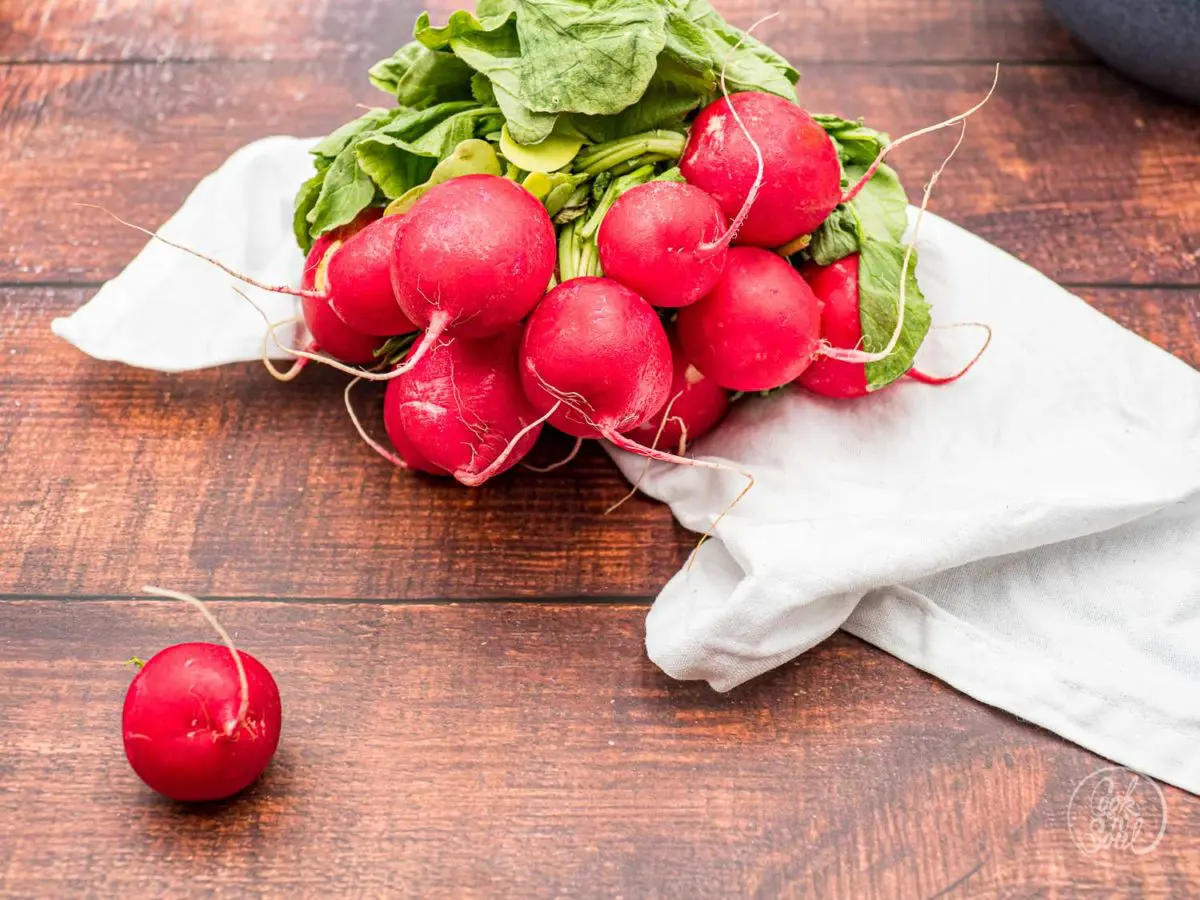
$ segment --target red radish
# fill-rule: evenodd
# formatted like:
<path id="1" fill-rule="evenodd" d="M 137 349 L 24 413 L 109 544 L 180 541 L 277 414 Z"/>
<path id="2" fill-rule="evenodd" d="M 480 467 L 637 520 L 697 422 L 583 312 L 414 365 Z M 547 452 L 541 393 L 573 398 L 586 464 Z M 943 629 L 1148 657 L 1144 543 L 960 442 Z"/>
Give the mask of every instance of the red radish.
<path id="1" fill-rule="evenodd" d="M 724 417 L 730 406 L 729 396 L 726 390 L 704 375 L 688 361 L 677 341 L 672 340 L 673 373 L 668 402 L 643 425 L 625 433 L 630 437 L 647 446 L 657 448 L 678 448 L 679 455 L 685 454 L 688 444 L 712 430 Z"/>
<path id="2" fill-rule="evenodd" d="M 407 316 L 427 333 L 425 343 L 447 332 L 457 337 L 480 338 L 494 335 L 521 321 L 545 294 L 556 265 L 557 249 L 554 227 L 544 206 L 527 190 L 507 179 L 491 175 L 467 175 L 432 187 L 404 217 L 405 224 L 394 243 L 391 273 L 396 299 Z"/>
<path id="3" fill-rule="evenodd" d="M 458 338 L 440 341 L 409 372 L 389 383 L 385 403 L 385 419 L 389 433 L 401 436 L 397 446 L 406 457 L 401 445 L 407 445 L 414 457 L 434 468 L 449 472 L 464 485 L 477 486 L 517 464 L 534 447 L 542 427 L 538 414 L 523 393 L 518 368 L 518 351 L 522 329 L 515 325 L 492 337 L 476 340 Z"/>
<path id="4" fill-rule="evenodd" d="M 597 237 L 600 262 L 605 275 L 633 290 L 653 305 L 660 307 L 680 307 L 695 302 L 709 292 L 720 278 L 726 264 L 727 248 L 721 237 L 727 230 L 727 220 L 716 200 L 700 189 L 678 182 L 648 182 L 633 188 L 619 198 L 604 218 Z"/>
<path id="5" fill-rule="evenodd" d="M 316 270 L 335 243 L 344 242 L 370 224 L 382 217 L 384 209 L 377 207 L 369 207 L 364 210 L 350 223 L 318 237 L 314 239 L 306 258 L 301 287 L 305 290 L 314 290 Z"/>
<path id="6" fill-rule="evenodd" d="M 405 216 L 384 216 L 368 225 L 343 242 L 334 241 L 315 273 L 316 288 L 327 292 L 329 304 L 341 319 L 352 329 L 362 334 L 387 337 L 405 334 L 418 330 L 398 305 L 391 281 L 392 250 L 398 232 L 405 223 Z"/>
<path id="7" fill-rule="evenodd" d="M 670 344 L 659 317 L 646 301 L 624 286 L 605 278 L 586 277 L 573 279 L 555 287 L 535 309 L 526 324 L 521 349 L 521 378 L 525 393 L 542 415 L 562 404 L 548 419 L 554 427 L 576 437 L 608 437 L 640 426 L 667 403 L 671 378 Z"/>
<path id="8" fill-rule="evenodd" d="M 302 299 L 304 321 L 313 340 L 308 349 L 311 353 L 322 352 L 342 362 L 354 365 L 375 362 L 375 352 L 386 342 L 386 338 L 364 335 L 350 328 L 336 314 L 326 301 L 305 295 Z M 298 363 L 307 362 L 302 359 Z"/>
<path id="9" fill-rule="evenodd" d="M 122 721 L 125 752 L 134 771 L 152 789 L 176 801 L 209 801 L 227 798 L 246 788 L 262 774 L 273 756 L 280 738 L 281 706 L 277 685 L 268 670 L 252 656 L 235 649 L 228 635 L 202 603 L 187 595 L 145 587 L 146 592 L 194 603 L 223 637 L 226 646 L 207 643 L 185 643 L 165 648 L 145 663 L 132 682 L 125 698 Z"/>
<path id="10" fill-rule="evenodd" d="M 787 99 L 759 92 L 743 92 L 715 101 L 699 113 L 693 125 L 679 166 L 687 182 L 713 195 L 729 218 L 736 216 L 754 190 L 758 160 L 756 146 L 761 149 L 766 178 L 736 238 L 736 243 L 764 247 L 777 247 L 816 230 L 841 201 L 841 166 L 834 144 L 823 128 L 803 109 Z M 748 133 L 744 134 L 737 117 L 742 120 Z"/>
<path id="11" fill-rule="evenodd" d="M 446 470 L 435 466 L 420 453 L 405 433 L 399 413 L 397 382 L 393 381 L 388 384 L 384 404 L 384 424 L 388 437 L 399 456 L 396 460 L 377 448 L 386 458 L 405 467 L 431 475 L 444 476 L 449 474 Z"/>
<path id="12" fill-rule="evenodd" d="M 723 388 L 736 391 L 761 391 L 776 388 L 795 380 L 817 354 L 820 324 L 820 302 L 806 282 L 785 259 L 769 251 L 747 247 L 731 248 L 726 273 L 715 289 L 699 302 L 680 310 L 675 327 L 685 355 L 703 373 Z"/>
<path id="13" fill-rule="evenodd" d="M 831 347 L 846 349 L 857 348 L 862 340 L 862 333 L 859 303 L 859 254 L 855 253 L 828 266 L 808 268 L 802 273 L 823 305 L 821 316 L 821 336 Z M 842 361 L 823 356 L 814 361 L 799 377 L 800 384 L 819 395 L 840 398 L 864 397 L 869 391 L 865 363 Z"/>

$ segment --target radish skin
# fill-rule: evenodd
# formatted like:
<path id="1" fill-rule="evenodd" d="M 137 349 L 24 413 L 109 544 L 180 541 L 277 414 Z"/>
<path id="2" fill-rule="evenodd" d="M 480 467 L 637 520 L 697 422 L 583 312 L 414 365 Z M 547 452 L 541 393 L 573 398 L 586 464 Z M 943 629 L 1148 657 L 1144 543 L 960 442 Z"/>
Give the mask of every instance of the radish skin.
<path id="1" fill-rule="evenodd" d="M 734 243 L 767 248 L 777 247 L 816 230 L 841 200 L 841 166 L 833 142 L 821 126 L 802 108 L 783 98 L 759 92 L 741 92 L 714 102 L 699 113 L 692 127 L 679 167 L 688 183 L 712 195 L 729 218 L 736 217 L 754 190 L 758 162 L 757 153 L 761 152 L 765 165 L 765 178 Z M 746 135 L 730 110 L 737 111 L 746 129 Z"/>
<path id="2" fill-rule="evenodd" d="M 138 672 L 127 691 L 122 714 L 123 743 L 127 757 L 136 774 L 152 789 L 178 802 L 199 802 L 225 799 L 245 789 L 261 775 L 272 758 L 279 742 L 282 715 L 278 688 L 269 671 L 252 656 L 235 648 L 228 634 L 203 603 L 186 594 L 146 586 L 147 593 L 185 601 L 197 607 L 223 638 L 224 644 L 187 643 L 171 646 L 154 655 Z"/>
<path id="3" fill-rule="evenodd" d="M 474 487 L 516 465 L 532 448 L 541 432 L 538 413 L 524 395 L 518 370 L 518 351 L 522 334 L 518 325 L 490 338 L 475 340 L 459 338 L 440 341 L 416 367 L 389 384 L 384 413 L 390 418 L 389 435 L 396 429 L 407 447 L 425 465 L 451 473 L 460 483 Z"/>
<path id="4" fill-rule="evenodd" d="M 728 412 L 730 405 L 728 392 L 702 373 L 689 362 L 677 340 L 672 340 L 673 373 L 668 402 L 643 425 L 625 434 L 642 444 L 654 448 L 677 448 L 678 455 L 684 455 L 690 442 L 702 437 L 716 427 Z"/>
<path id="5" fill-rule="evenodd" d="M 858 347 L 863 338 L 859 302 L 859 255 L 855 253 L 825 267 L 809 266 L 801 272 L 822 304 L 821 323 L 821 339 L 834 348 L 851 349 Z M 799 377 L 799 383 L 812 392 L 823 396 L 846 399 L 865 396 L 869 393 L 865 363 L 847 362 L 820 356 Z"/>
<path id="6" fill-rule="evenodd" d="M 712 292 L 700 301 L 679 311 L 676 328 L 683 354 L 706 376 L 725 389 L 736 391 L 763 391 L 780 387 L 796 379 L 810 364 L 818 351 L 821 305 L 811 288 L 787 261 L 769 251 L 748 247 L 732 247 L 725 275 Z"/>
<path id="7" fill-rule="evenodd" d="M 601 267 L 606 276 L 622 283 L 656 307 L 677 308 L 696 302 L 712 290 L 724 271 L 727 253 L 724 246 L 713 248 L 728 228 L 727 220 L 716 200 L 702 190 L 686 184 L 665 182 L 652 182 L 632 188 L 619 198 L 603 220 L 597 240 Z"/>
<path id="8" fill-rule="evenodd" d="M 404 222 L 393 245 L 391 276 L 394 293 L 405 315 L 435 338 L 444 333 L 467 339 L 493 336 L 520 322 L 542 298 L 554 273 L 557 251 L 554 227 L 543 205 L 522 187 L 500 176 L 471 174 L 432 187 L 403 218 Z"/>
<path id="9" fill-rule="evenodd" d="M 532 313 L 525 327 L 520 354 L 522 387 L 535 409 L 544 414 L 560 401 L 567 402 L 548 419 L 552 426 L 575 437 L 594 438 L 637 427 L 645 422 L 667 402 L 671 378 L 671 358 L 668 338 L 657 314 L 647 302 L 631 290 L 610 279 L 589 277 L 568 280 L 551 291 Z"/>

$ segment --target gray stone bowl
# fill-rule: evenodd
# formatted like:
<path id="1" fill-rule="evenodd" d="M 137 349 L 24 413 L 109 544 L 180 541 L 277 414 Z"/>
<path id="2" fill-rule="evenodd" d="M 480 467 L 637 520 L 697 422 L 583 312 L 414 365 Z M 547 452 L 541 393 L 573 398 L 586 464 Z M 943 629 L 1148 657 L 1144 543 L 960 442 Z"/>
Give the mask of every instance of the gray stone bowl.
<path id="1" fill-rule="evenodd" d="M 1191 102 L 1200 104 L 1200 0 L 1046 0 L 1047 8 L 1074 36 L 1110 65 L 1135 79 Z"/>

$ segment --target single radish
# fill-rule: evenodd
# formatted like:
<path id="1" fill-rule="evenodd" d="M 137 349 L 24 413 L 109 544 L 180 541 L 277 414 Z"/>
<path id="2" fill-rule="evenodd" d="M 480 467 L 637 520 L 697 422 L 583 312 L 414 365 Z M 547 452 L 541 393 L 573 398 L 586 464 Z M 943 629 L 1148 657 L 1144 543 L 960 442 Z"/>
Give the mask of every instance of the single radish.
<path id="1" fill-rule="evenodd" d="M 630 189 L 617 200 L 602 222 L 597 238 L 601 267 L 606 276 L 631 289 L 655 306 L 672 308 L 685 306 L 698 300 L 712 290 L 725 269 L 728 241 L 721 241 L 729 229 L 725 215 L 715 199 L 697 187 L 677 182 L 661 181 L 647 183 Z"/>
<path id="2" fill-rule="evenodd" d="M 306 290 L 314 290 L 316 270 L 325 259 L 329 251 L 335 244 L 344 242 L 370 224 L 381 218 L 384 211 L 381 207 L 367 207 L 351 222 L 314 239 L 305 261 L 301 287 Z"/>
<path id="3" fill-rule="evenodd" d="M 821 337 L 833 347 L 845 349 L 857 348 L 862 340 L 859 298 L 859 279 L 860 255 L 856 253 L 825 267 L 809 266 L 801 272 L 822 304 L 821 321 Z M 838 360 L 824 356 L 816 360 L 799 375 L 799 383 L 814 393 L 834 398 L 851 398 L 865 396 L 869 391 L 865 364 Z"/>
<path id="4" fill-rule="evenodd" d="M 573 279 L 555 287 L 535 309 L 526 324 L 521 349 L 521 380 L 526 394 L 540 414 L 546 414 L 561 401 L 563 405 L 550 416 L 549 423 L 575 437 L 608 437 L 640 426 L 667 403 L 671 380 L 671 357 L 668 337 L 655 310 L 635 292 L 607 278 L 586 277 Z"/>
<path id="5" fill-rule="evenodd" d="M 724 418 L 730 406 L 729 393 L 690 363 L 675 338 L 672 343 L 673 373 L 668 402 L 644 424 L 625 433 L 643 445 L 656 448 L 677 448 L 678 455 L 684 455 L 690 443 L 711 431 Z"/>
<path id="6" fill-rule="evenodd" d="M 743 92 L 715 101 L 699 113 L 690 130 L 689 140 L 679 164 L 686 181 L 713 196 L 728 217 L 736 217 L 758 183 L 759 151 L 766 174 L 747 217 L 736 235 L 736 243 L 770 248 L 785 245 L 800 236 L 814 232 L 840 202 L 842 171 L 836 148 L 825 130 L 801 107 L 781 97 L 759 92 Z"/>
<path id="7" fill-rule="evenodd" d="M 809 365 L 819 350 L 820 302 L 807 283 L 784 258 L 768 251 L 749 247 L 735 247 L 731 249 L 725 274 L 712 292 L 697 303 L 680 310 L 676 324 L 680 344 L 686 357 L 705 375 L 724 388 L 735 391 L 763 391 L 780 387 L 796 379 Z"/>
<path id="8" fill-rule="evenodd" d="M 124 748 L 132 768 L 150 788 L 174 800 L 192 802 L 225 799 L 243 790 L 258 778 L 272 759 L 280 739 L 281 703 L 277 685 L 268 670 L 252 656 L 236 649 L 225 631 L 201 602 L 187 595 L 145 587 L 146 592 L 194 603 L 221 635 L 225 646 L 207 643 L 185 643 L 165 648 L 146 662 L 131 683 L 125 699 L 122 717 Z"/>
<path id="9" fill-rule="evenodd" d="M 375 351 L 385 343 L 386 338 L 361 334 L 344 323 L 333 310 L 327 297 L 320 295 L 324 289 L 326 257 L 340 242 L 348 239 L 379 218 L 383 211 L 377 208 L 366 209 L 351 223 L 316 239 L 306 259 L 301 278 L 303 320 L 312 339 L 305 350 L 309 354 L 325 354 L 343 363 L 358 365 L 375 361 Z M 309 359 L 299 358 L 287 372 L 280 372 L 270 361 L 264 352 L 264 363 L 269 371 L 277 380 L 291 381 L 304 369 Z M 319 277 L 321 281 L 320 289 L 317 284 Z"/>
<path id="10" fill-rule="evenodd" d="M 344 241 L 333 241 L 314 273 L 316 290 L 325 293 L 332 308 L 350 328 L 362 334 L 387 337 L 407 334 L 419 329 L 404 313 L 398 303 L 391 282 L 392 249 L 398 232 L 405 224 L 405 216 L 386 216 L 371 223 Z"/>
<path id="11" fill-rule="evenodd" d="M 372 446 L 386 458 L 399 466 L 432 475 L 439 476 L 450 475 L 446 470 L 434 465 L 419 452 L 405 433 L 399 413 L 400 404 L 396 387 L 396 380 L 388 383 L 384 404 L 384 426 L 389 439 L 399 457 L 393 457 L 372 442 Z"/>
<path id="12" fill-rule="evenodd" d="M 389 383 L 385 401 L 385 420 L 389 434 L 400 435 L 400 441 L 393 440 L 405 459 L 410 454 L 427 465 L 452 474 L 461 484 L 476 486 L 516 465 L 532 448 L 541 432 L 542 420 L 523 392 L 518 367 L 518 350 L 523 330 L 516 324 L 493 337 L 475 340 L 457 338 L 440 341 L 411 371 Z"/>
<path id="13" fill-rule="evenodd" d="M 425 344 L 446 333 L 456 337 L 479 338 L 495 335 L 520 322 L 545 294 L 555 268 L 557 249 L 554 227 L 543 205 L 521 186 L 495 175 L 467 175 L 436 186 L 429 190 L 404 217 L 405 224 L 394 243 L 391 272 L 395 296 L 406 315 L 426 332 Z"/>

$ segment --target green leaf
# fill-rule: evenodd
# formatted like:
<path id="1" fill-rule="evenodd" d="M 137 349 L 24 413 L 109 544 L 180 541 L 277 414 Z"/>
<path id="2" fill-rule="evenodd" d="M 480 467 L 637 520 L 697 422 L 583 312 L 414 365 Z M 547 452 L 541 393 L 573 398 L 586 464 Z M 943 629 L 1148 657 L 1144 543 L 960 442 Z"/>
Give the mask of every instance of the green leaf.
<path id="1" fill-rule="evenodd" d="M 447 102 L 422 110 L 398 110 L 396 115 L 388 122 L 376 130 L 380 133 L 407 141 L 413 141 L 423 136 L 447 120 L 457 115 L 481 110 L 481 106 L 472 100 Z"/>
<path id="2" fill-rule="evenodd" d="M 859 261 L 859 304 L 864 350 L 877 353 L 886 348 L 896 325 L 901 271 L 905 248 L 897 243 L 867 238 L 861 247 Z M 900 338 L 894 351 L 884 360 L 865 365 L 868 391 L 879 390 L 901 377 L 912 367 L 915 356 L 930 327 L 930 307 L 924 300 L 916 278 L 917 255 L 915 250 L 910 257 L 906 283 L 905 315 Z"/>
<path id="3" fill-rule="evenodd" d="M 666 44 L 665 6 L 657 0 L 514 0 L 521 51 L 520 98 L 531 110 L 544 113 L 570 112 L 591 115 L 614 115 L 640 100 L 657 68 L 657 57 Z"/>
<path id="4" fill-rule="evenodd" d="M 431 50 L 414 40 L 400 49 L 391 57 L 375 64 L 369 71 L 369 78 L 374 86 L 395 97 L 401 106 L 420 109 L 440 103 L 472 98 L 471 80 L 474 73 L 466 63 L 450 52 Z"/>
<path id="5" fill-rule="evenodd" d="M 669 69 L 676 65 L 670 62 L 660 65 L 660 70 L 651 80 L 641 100 L 614 116 L 574 116 L 573 121 L 588 138 L 596 143 L 612 141 L 642 132 L 663 129 L 685 131 L 685 118 L 700 106 L 704 99 L 704 93 L 696 92 L 682 80 L 673 80 L 663 75 L 664 65 Z"/>
<path id="6" fill-rule="evenodd" d="M 496 96 L 495 91 L 489 78 L 481 72 L 477 72 L 472 76 L 471 83 L 471 93 L 475 100 L 481 104 L 487 106 L 498 106 L 498 102 Z"/>
<path id="7" fill-rule="evenodd" d="M 318 172 L 302 184 L 296 196 L 293 221 L 293 231 L 299 247 L 306 255 L 311 249 L 313 241 L 309 231 L 308 215 L 317 202 L 325 176 L 325 172 Z"/>
<path id="8" fill-rule="evenodd" d="M 813 261 L 822 266 L 829 265 L 858 251 L 861 243 L 862 234 L 858 219 L 850 205 L 839 205 L 813 235 L 808 251 Z"/>
<path id="9" fill-rule="evenodd" d="M 521 98 L 521 45 L 511 13 L 502 10 L 497 13 L 478 18 L 465 10 L 452 13 L 446 26 L 435 28 L 431 26 L 429 13 L 422 13 L 417 22 L 414 34 L 418 41 L 432 50 L 449 49 L 466 64 L 487 78 L 496 101 L 515 140 L 525 144 L 535 144 L 546 138 L 553 130 L 557 114 L 535 113 Z M 481 3 L 480 12 L 489 7 Z M 473 82 L 477 92 L 480 84 Z"/>
<path id="10" fill-rule="evenodd" d="M 870 165 L 890 142 L 887 134 L 865 126 L 861 119 L 852 121 L 832 115 L 816 114 L 813 117 L 831 137 L 839 151 L 839 155 L 844 165 L 859 165 L 865 167 Z"/>
<path id="11" fill-rule="evenodd" d="M 492 129 L 499 121 L 499 111 L 494 108 L 473 106 L 441 120 L 436 126 L 409 141 L 387 130 L 363 137 L 356 144 L 359 165 L 389 200 L 398 198 L 429 179 L 440 160 L 448 160 L 457 148 Z M 414 129 L 408 129 L 402 134 L 411 134 Z"/>
<path id="12" fill-rule="evenodd" d="M 371 179 L 359 165 L 355 147 L 352 143 L 341 152 L 325 174 L 319 195 L 307 216 L 312 237 L 319 236 L 350 222 L 364 209 L 370 205 L 375 196 L 375 186 Z"/>
<path id="13" fill-rule="evenodd" d="M 378 130 L 394 120 L 404 111 L 399 109 L 372 108 L 363 115 L 340 127 L 316 144 L 310 152 L 315 156 L 330 161 L 334 160 L 362 134 Z"/>
<path id="14" fill-rule="evenodd" d="M 356 147 L 357 165 L 367 176 L 372 185 L 372 194 L 376 185 L 390 201 L 401 196 L 413 188 L 424 183 L 430 176 L 436 164 L 436 155 L 418 151 L 413 145 L 398 138 L 383 134 L 377 134 L 361 140 Z"/>
<path id="15" fill-rule="evenodd" d="M 666 45 L 668 55 L 682 65 L 711 79 L 712 91 L 716 93 L 720 73 L 728 58 L 726 81 L 730 92 L 753 90 L 775 94 L 796 101 L 795 85 L 799 82 L 799 72 L 781 56 L 761 42 L 728 24 L 705 0 L 675 0 L 675 8 L 668 13 L 668 41 Z M 704 56 L 709 64 L 704 70 L 696 70 L 695 63 Z M 740 42 L 742 46 L 730 56 L 730 50 Z M 705 49 L 701 51 L 701 41 Z"/>
<path id="16" fill-rule="evenodd" d="M 907 197 L 895 171 L 885 165 L 880 165 L 873 176 L 852 202 L 861 230 L 865 236 L 901 243 L 907 227 Z M 851 165 L 846 170 L 852 184 L 856 183 L 866 172 L 866 166 Z"/>

